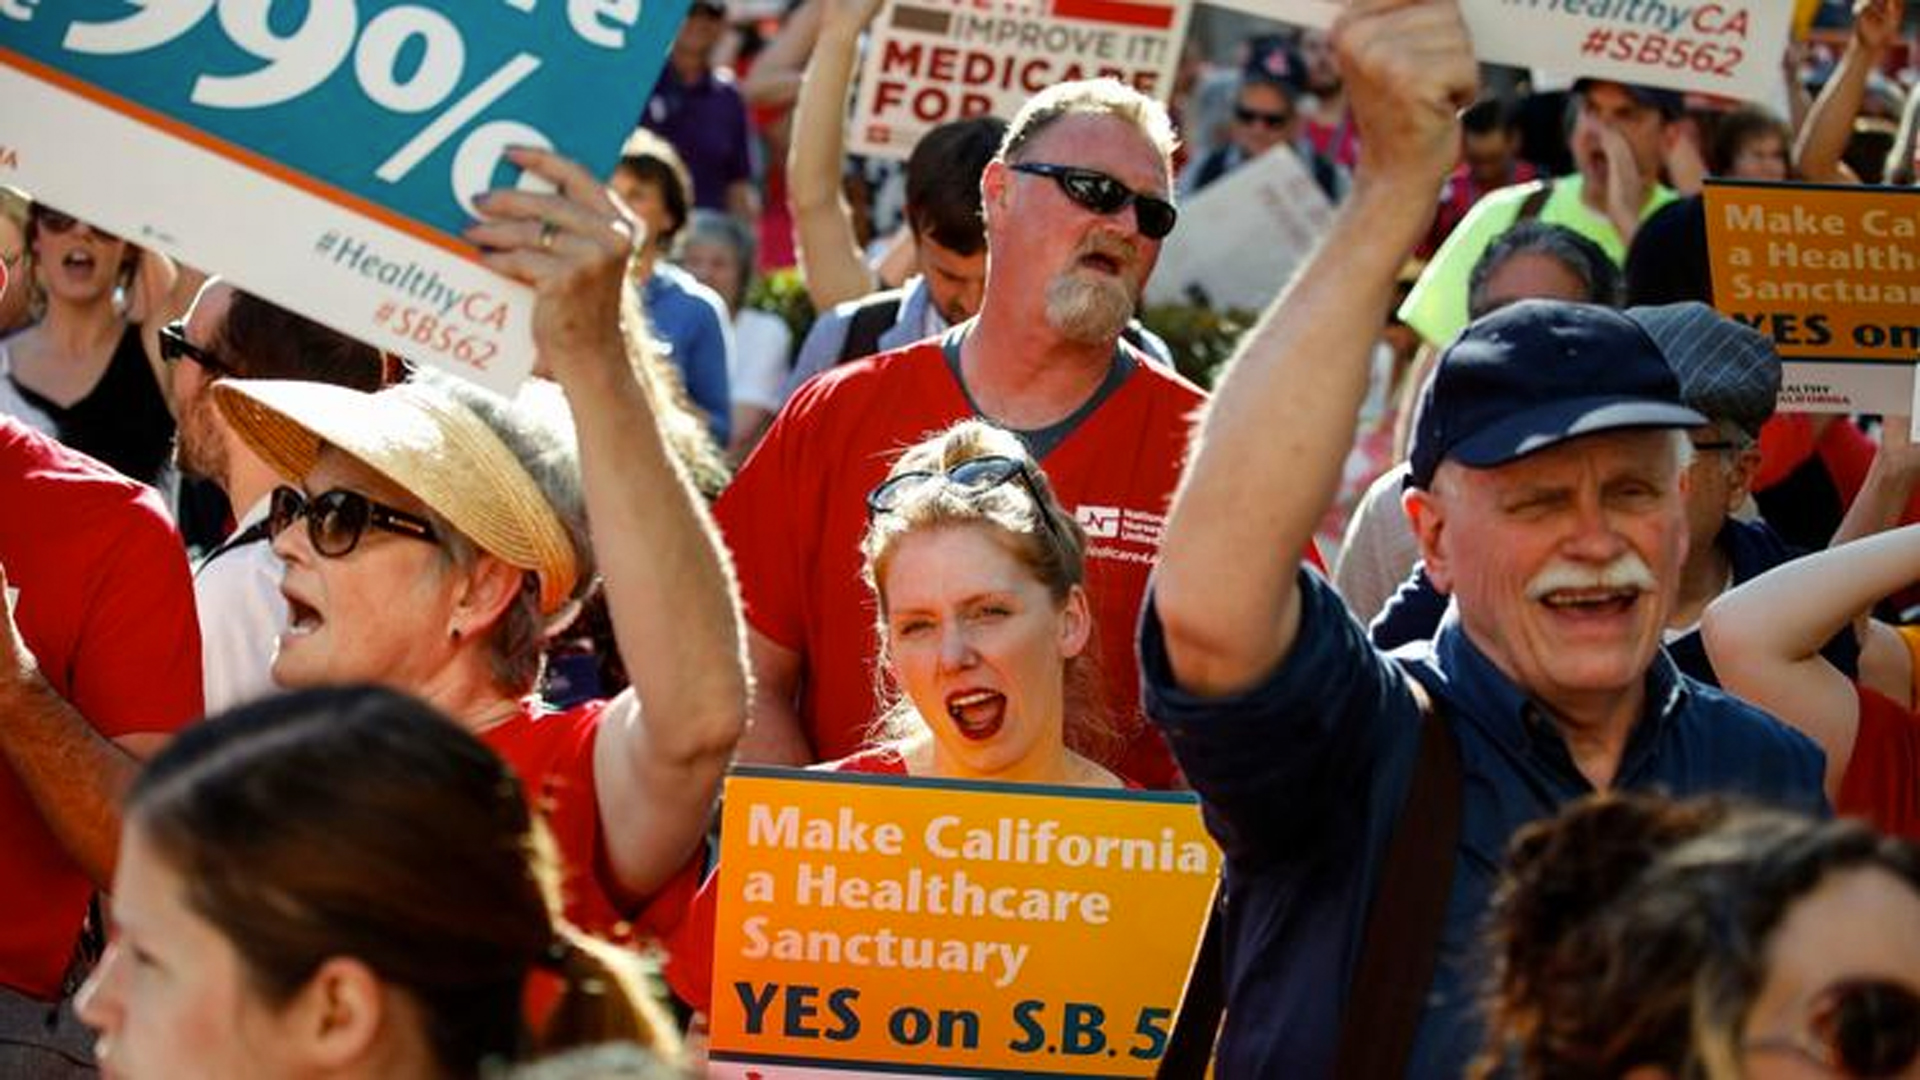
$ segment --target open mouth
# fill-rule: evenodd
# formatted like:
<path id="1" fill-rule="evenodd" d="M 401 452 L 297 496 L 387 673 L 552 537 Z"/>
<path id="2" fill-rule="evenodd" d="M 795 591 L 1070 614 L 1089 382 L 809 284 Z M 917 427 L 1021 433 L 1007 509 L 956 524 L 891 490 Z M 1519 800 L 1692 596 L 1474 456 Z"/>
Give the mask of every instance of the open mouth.
<path id="1" fill-rule="evenodd" d="M 287 637 L 299 637 L 312 634 L 324 625 L 324 619 L 317 608 L 292 595 L 282 592 L 288 607 L 289 619 Z"/>
<path id="2" fill-rule="evenodd" d="M 1112 255 L 1098 252 L 1093 252 L 1082 256 L 1079 261 L 1079 265 L 1110 275 L 1117 275 L 1121 272 L 1123 265 L 1120 259 Z"/>
<path id="3" fill-rule="evenodd" d="M 75 250 L 67 254 L 61 261 L 61 266 L 77 275 L 90 274 L 98 263 L 92 254 L 83 250 Z"/>
<path id="4" fill-rule="evenodd" d="M 976 741 L 985 741 L 998 733 L 1004 724 L 1007 700 L 1003 694 L 988 689 L 953 694 L 946 699 L 947 711 L 961 736 Z"/>
<path id="5" fill-rule="evenodd" d="M 1631 610 L 1642 594 L 1641 590 L 1631 587 L 1616 588 L 1566 589 L 1552 591 L 1540 597 L 1540 602 L 1557 614 L 1579 617 L 1601 617 L 1622 615 Z"/>

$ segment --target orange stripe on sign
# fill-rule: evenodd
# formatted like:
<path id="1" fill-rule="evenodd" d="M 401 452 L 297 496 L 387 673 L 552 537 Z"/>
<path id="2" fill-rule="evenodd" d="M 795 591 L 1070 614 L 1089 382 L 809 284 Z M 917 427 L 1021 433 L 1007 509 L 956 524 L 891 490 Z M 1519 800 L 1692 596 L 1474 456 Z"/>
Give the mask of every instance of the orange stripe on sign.
<path id="1" fill-rule="evenodd" d="M 0 62 L 119 114 L 193 144 L 209 152 L 276 179 L 350 211 L 373 219 L 468 261 L 479 263 L 478 250 L 404 215 L 242 147 L 5 48 L 0 48 Z"/>
<path id="2" fill-rule="evenodd" d="M 1115 23 L 1153 29 L 1170 29 L 1174 15 L 1173 7 L 1159 4 L 1131 2 L 1127 0 L 1055 0 L 1052 12 L 1057 16 Z"/>

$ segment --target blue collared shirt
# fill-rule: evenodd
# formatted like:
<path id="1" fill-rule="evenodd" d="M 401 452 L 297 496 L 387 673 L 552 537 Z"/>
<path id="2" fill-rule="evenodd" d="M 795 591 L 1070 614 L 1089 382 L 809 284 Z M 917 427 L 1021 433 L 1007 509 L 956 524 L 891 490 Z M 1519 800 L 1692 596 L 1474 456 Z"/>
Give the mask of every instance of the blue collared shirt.
<path id="1" fill-rule="evenodd" d="M 1411 776 L 1421 717 L 1402 672 L 1418 676 L 1442 708 L 1459 745 L 1465 785 L 1462 823 L 1440 954 L 1408 1076 L 1454 1080 L 1479 1047 L 1475 997 L 1485 978 L 1478 937 L 1509 839 L 1517 829 L 1594 790 L 1576 765 L 1555 723 L 1478 650 L 1451 614 L 1434 639 L 1390 656 L 1376 651 L 1328 584 L 1303 569 L 1301 626 L 1291 652 L 1263 682 L 1238 695 L 1203 699 L 1175 685 L 1151 594 L 1143 614 L 1141 649 L 1145 709 L 1163 729 L 1227 857 L 1227 1023 L 1219 1045 L 1218 1074 L 1224 1078 L 1325 1076 L 1331 1072 L 1346 990 L 1360 947 L 1374 883 Z M 1717 792 L 1823 813 L 1823 754 L 1809 739 L 1750 706 L 1682 676 L 1662 652 L 1648 671 L 1646 708 L 1623 753 L 1614 788 L 1686 795 Z"/>

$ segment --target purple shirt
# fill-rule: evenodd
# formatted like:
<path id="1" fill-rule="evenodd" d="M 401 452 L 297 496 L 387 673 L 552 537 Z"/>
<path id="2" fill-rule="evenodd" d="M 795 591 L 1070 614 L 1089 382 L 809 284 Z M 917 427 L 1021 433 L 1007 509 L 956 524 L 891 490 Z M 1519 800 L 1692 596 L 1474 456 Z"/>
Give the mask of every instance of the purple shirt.
<path id="1" fill-rule="evenodd" d="M 645 109 L 641 124 L 669 141 L 684 159 L 694 183 L 694 204 L 699 207 L 727 211 L 726 192 L 732 184 L 752 178 L 749 120 L 745 103 L 729 71 L 709 71 L 688 85 L 680 82 L 671 64 L 664 68 Z"/>

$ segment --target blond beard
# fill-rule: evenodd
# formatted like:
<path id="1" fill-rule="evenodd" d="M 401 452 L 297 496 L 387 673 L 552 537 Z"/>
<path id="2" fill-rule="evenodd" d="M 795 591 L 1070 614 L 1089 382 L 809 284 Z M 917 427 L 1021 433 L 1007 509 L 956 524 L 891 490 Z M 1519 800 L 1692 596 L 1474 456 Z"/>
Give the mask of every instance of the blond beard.
<path id="1" fill-rule="evenodd" d="M 1133 316 L 1135 301 L 1130 289 L 1118 279 L 1068 270 L 1055 277 L 1048 287 L 1046 299 L 1046 320 L 1053 329 L 1067 339 L 1082 344 L 1112 344 Z"/>

